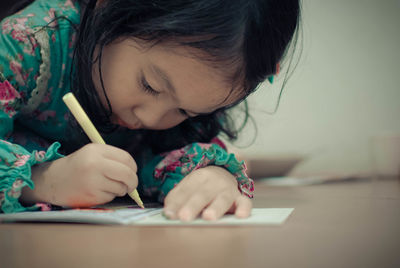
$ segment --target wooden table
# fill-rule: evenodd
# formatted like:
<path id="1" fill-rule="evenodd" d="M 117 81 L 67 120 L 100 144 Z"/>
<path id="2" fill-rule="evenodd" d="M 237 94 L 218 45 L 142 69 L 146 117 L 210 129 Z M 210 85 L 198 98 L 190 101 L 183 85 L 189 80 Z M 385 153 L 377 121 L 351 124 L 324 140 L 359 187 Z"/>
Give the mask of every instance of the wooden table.
<path id="1" fill-rule="evenodd" d="M 335 267 L 383 267 L 400 267 L 400 182 L 396 179 L 389 180 L 371 180 L 298 187 L 267 187 L 257 182 L 257 195 L 255 199 L 255 207 L 292 207 L 296 209 L 284 225 L 277 227 L 156 227 L 111 226 L 75 224 L 0 224 L 0 267 L 116 267 L 155 267 L 274 267 L 316 267 L 320 268 Z"/>

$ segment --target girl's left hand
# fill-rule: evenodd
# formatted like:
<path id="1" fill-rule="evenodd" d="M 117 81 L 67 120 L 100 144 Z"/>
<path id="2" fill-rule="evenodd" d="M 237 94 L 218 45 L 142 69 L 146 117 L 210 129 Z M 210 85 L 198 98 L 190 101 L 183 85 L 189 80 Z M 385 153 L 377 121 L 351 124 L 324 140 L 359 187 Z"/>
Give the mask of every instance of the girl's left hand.
<path id="1" fill-rule="evenodd" d="M 184 221 L 191 221 L 200 215 L 204 220 L 216 220 L 221 217 L 226 213 L 233 213 L 240 218 L 245 218 L 250 215 L 252 204 L 251 200 L 247 197 L 241 194 L 238 188 L 236 179 L 233 175 L 222 167 L 214 166 L 208 166 L 193 171 L 188 175 L 173 189 L 169 192 L 164 201 L 164 212 L 165 216 L 171 219 L 178 219 Z"/>

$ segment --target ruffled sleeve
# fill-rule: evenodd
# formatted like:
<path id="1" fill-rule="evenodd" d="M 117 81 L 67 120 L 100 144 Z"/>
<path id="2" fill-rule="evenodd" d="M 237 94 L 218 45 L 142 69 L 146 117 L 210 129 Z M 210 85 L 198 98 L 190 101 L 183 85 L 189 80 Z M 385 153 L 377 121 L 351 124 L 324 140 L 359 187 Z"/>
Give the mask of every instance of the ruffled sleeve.
<path id="1" fill-rule="evenodd" d="M 237 179 L 239 192 L 253 199 L 254 187 L 254 181 L 248 177 L 246 173 L 246 166 L 244 161 L 239 162 L 232 153 L 228 153 L 221 146 L 214 143 L 209 144 L 201 143 L 194 143 L 155 158 L 144 167 L 139 174 L 141 181 L 141 187 L 144 195 L 152 197 L 157 196 L 159 202 L 163 202 L 165 197 L 171 189 L 175 187 L 184 177 L 194 170 L 211 165 L 220 166 L 232 173 Z"/>
<path id="2" fill-rule="evenodd" d="M 49 57 L 48 52 L 49 34 L 44 31 L 38 31 L 31 26 L 35 24 L 34 18 L 39 16 L 26 12 L 4 19 L 1 24 L 0 45 L 0 212 L 7 213 L 40 209 L 45 210 L 50 207 L 45 204 L 39 204 L 29 207 L 25 207 L 18 201 L 23 187 L 33 188 L 34 184 L 31 178 L 31 167 L 36 164 L 57 159 L 63 156 L 57 152 L 60 143 L 49 144 L 38 138 L 33 139 L 28 135 L 21 135 L 20 129 L 16 129 L 16 122 L 29 123 L 30 119 L 21 115 L 32 115 L 41 101 L 46 99 L 50 71 L 44 67 L 48 66 Z M 31 132 L 37 136 L 37 133 Z"/>
<path id="3" fill-rule="evenodd" d="M 31 179 L 31 167 L 36 164 L 42 163 L 46 161 L 51 161 L 63 157 L 57 151 L 61 145 L 57 142 L 53 144 L 45 151 L 37 151 L 29 152 L 19 145 L 13 144 L 3 140 L 0 140 L 0 157 L 1 155 L 0 164 L 0 210 L 5 213 L 17 212 L 29 210 L 44 210 L 49 209 L 49 205 L 40 203 L 34 205 L 30 207 L 25 207 L 20 204 L 19 199 L 23 187 L 27 186 L 33 189 L 34 185 Z"/>

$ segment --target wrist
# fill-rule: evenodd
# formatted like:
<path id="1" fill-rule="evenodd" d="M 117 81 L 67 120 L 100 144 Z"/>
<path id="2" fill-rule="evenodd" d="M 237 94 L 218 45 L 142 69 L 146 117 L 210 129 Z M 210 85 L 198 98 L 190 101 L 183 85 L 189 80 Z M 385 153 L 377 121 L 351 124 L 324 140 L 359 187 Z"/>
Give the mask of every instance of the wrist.
<path id="1" fill-rule="evenodd" d="M 49 197 L 49 193 L 47 185 L 48 180 L 47 179 L 49 166 L 53 163 L 51 162 L 46 162 L 44 163 L 38 164 L 31 167 L 31 178 L 34 184 L 34 188 L 32 189 L 28 187 L 24 187 L 22 190 L 20 200 L 22 203 L 29 204 L 33 204 L 41 202 L 48 203 L 52 203 Z"/>

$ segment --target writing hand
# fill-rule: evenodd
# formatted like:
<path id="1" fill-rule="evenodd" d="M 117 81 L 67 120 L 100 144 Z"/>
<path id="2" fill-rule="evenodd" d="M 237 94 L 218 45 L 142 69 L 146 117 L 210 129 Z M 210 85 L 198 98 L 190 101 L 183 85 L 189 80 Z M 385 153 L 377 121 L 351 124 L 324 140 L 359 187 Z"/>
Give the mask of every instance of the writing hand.
<path id="1" fill-rule="evenodd" d="M 79 150 L 65 157 L 54 161 L 33 166 L 32 171 L 32 178 L 35 184 L 35 189 L 32 190 L 27 187 L 23 189 L 21 197 L 23 201 L 31 203 L 40 202 L 46 202 L 56 205 L 72 207 L 86 207 L 106 203 L 113 200 L 117 196 L 123 196 L 136 188 L 138 182 L 136 161 L 125 151 L 109 145 L 92 143 L 85 146 Z"/>

